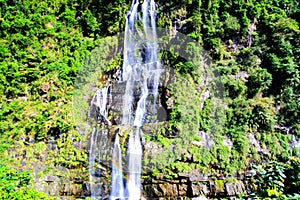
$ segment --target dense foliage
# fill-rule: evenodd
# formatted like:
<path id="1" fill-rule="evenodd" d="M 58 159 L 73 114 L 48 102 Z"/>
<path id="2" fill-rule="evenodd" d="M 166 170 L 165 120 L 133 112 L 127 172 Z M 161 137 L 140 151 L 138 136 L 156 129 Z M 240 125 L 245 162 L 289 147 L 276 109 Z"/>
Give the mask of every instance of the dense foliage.
<path id="1" fill-rule="evenodd" d="M 2 164 L 0 166 L 0 198 L 3 199 L 14 199 L 18 200 L 33 199 L 49 199 L 46 195 L 38 191 L 33 188 L 33 182 L 30 171 L 22 172 L 11 169 L 7 166 Z"/>
<path id="2" fill-rule="evenodd" d="M 298 199 L 300 196 L 298 190 L 300 182 L 299 160 L 298 158 L 292 159 L 287 163 L 281 163 L 274 161 L 260 165 L 252 165 L 252 167 L 255 172 L 255 177 L 254 175 L 256 185 L 253 187 L 256 187 L 254 191 L 250 196 L 257 197 L 257 196 L 261 197 L 270 198 L 270 197 L 283 199 L 292 198 Z"/>
<path id="3" fill-rule="evenodd" d="M 211 0 L 167 1 L 159 0 L 158 5 L 157 25 L 169 29 L 173 28 L 194 39 L 208 50 L 214 62 L 214 67 L 218 69 L 225 88 L 227 109 L 225 115 L 225 127 L 220 131 L 216 131 L 209 123 L 214 105 L 210 98 L 206 101 L 202 110 L 196 110 L 197 122 L 191 120 L 182 122 L 197 124 L 196 131 L 211 131 L 216 142 L 212 149 L 191 147 L 172 163 L 163 170 L 155 171 L 154 175 L 161 174 L 173 179 L 177 173 L 195 168 L 210 172 L 228 175 L 236 173 L 250 167 L 251 162 L 260 163 L 265 160 L 275 160 L 279 162 L 291 162 L 292 170 L 286 170 L 290 167 L 280 164 L 263 166 L 279 174 L 273 182 L 266 183 L 267 174 L 258 175 L 258 185 L 266 190 L 257 195 L 266 196 L 266 192 L 274 189 L 275 185 L 267 185 L 283 179 L 291 185 L 284 189 L 276 186 L 278 194 L 290 193 L 293 184 L 299 185 L 299 174 L 292 158 L 299 155 L 296 149 L 289 148 L 290 133 L 300 138 L 300 119 L 299 115 L 300 105 L 299 87 L 300 83 L 300 33 L 299 29 L 300 7 L 298 0 L 245 1 L 235 0 L 230 1 L 220 0 Z M 5 157 L 10 147 L 15 147 L 20 160 L 39 161 L 43 160 L 43 152 L 48 151 L 47 164 L 51 166 L 63 166 L 69 169 L 83 170 L 86 162 L 86 154 L 72 145 L 83 137 L 76 130 L 71 110 L 73 88 L 84 60 L 96 46 L 101 45 L 101 38 L 123 32 L 125 21 L 124 17 L 131 3 L 127 0 L 114 1 L 96 0 L 85 1 L 81 0 L 38 0 L 10 1 L 0 0 L 0 151 Z M 34 191 L 24 186 L 30 182 L 29 173 L 15 171 L 1 164 L 1 181 L 8 180 L 5 187 L 0 183 L 1 195 L 36 195 Z M 174 142 L 171 138 L 180 127 L 180 117 L 189 114 L 177 104 L 170 112 L 168 127 L 150 140 L 157 141 L 163 146 L 167 146 Z M 176 55 L 168 54 L 165 58 L 179 74 L 188 79 L 193 87 L 200 82 L 193 77 L 198 73 L 193 72 L 196 68 Z M 249 135 L 253 135 L 264 151 L 259 151 L 249 141 Z M 232 150 L 223 144 L 222 136 L 228 136 L 233 142 Z M 56 149 L 50 149 L 45 146 L 53 142 L 57 144 Z M 292 175 L 288 179 L 281 175 L 280 170 Z M 108 68 L 120 67 L 120 62 L 114 62 Z M 11 182 L 12 175 L 22 182 Z M 183 96 L 172 96 L 180 102 Z M 15 187 L 22 188 L 15 192 Z M 200 140 L 195 135 L 194 140 Z M 194 156 L 189 160 L 188 155 Z M 28 153 L 22 154 L 23 150 Z"/>

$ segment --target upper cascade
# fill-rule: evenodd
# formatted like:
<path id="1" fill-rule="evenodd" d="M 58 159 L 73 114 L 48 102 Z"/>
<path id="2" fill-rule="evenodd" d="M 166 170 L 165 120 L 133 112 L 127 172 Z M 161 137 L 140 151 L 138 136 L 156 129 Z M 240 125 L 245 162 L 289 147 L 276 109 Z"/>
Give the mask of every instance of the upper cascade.
<path id="1" fill-rule="evenodd" d="M 123 100 L 123 112 L 122 125 L 132 125 L 140 128 L 145 122 L 145 118 L 147 114 L 147 107 L 150 106 L 153 111 L 156 103 L 156 99 L 158 92 L 159 79 L 161 74 L 161 63 L 158 58 L 158 50 L 157 39 L 156 24 L 155 20 L 156 16 L 156 3 L 152 0 L 145 0 L 141 7 L 142 15 L 141 19 L 138 12 L 139 2 L 136 0 L 132 2 L 130 10 L 127 15 L 126 22 L 124 44 L 124 60 L 123 62 L 121 80 L 126 82 L 126 88 Z M 140 96 L 135 110 L 133 105 L 135 100 L 134 93 L 139 90 Z M 142 22 L 142 28 L 138 27 L 138 22 Z M 148 98 L 150 94 L 154 98 Z"/>

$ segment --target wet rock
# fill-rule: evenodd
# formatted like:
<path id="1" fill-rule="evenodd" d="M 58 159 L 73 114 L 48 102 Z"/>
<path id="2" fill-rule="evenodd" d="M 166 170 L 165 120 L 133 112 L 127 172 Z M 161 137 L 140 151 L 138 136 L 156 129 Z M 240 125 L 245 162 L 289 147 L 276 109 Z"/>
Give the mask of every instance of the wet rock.
<path id="1" fill-rule="evenodd" d="M 215 182 L 211 181 L 209 182 L 210 194 L 210 195 L 215 196 L 217 196 L 217 191 L 216 193 L 217 188 Z"/>
<path id="2" fill-rule="evenodd" d="M 143 185 L 143 191 L 146 193 L 147 197 L 155 198 L 163 196 L 163 193 L 158 186 L 158 184 L 154 184 L 150 185 Z"/>
<path id="3" fill-rule="evenodd" d="M 230 76 L 236 79 L 241 79 L 243 81 L 247 81 L 247 78 L 251 75 L 246 71 L 239 71 L 236 75 L 232 75 Z"/>
<path id="4" fill-rule="evenodd" d="M 208 186 L 204 184 L 198 183 L 192 183 L 191 187 L 193 196 L 204 195 L 209 195 L 210 192 Z"/>
<path id="5" fill-rule="evenodd" d="M 126 82 L 120 82 L 114 85 L 113 85 L 111 94 L 112 96 L 112 101 L 111 106 L 110 108 L 113 114 L 114 118 L 114 120 L 113 118 L 115 124 L 121 124 L 122 117 L 123 103 L 123 97 L 125 92 L 126 86 Z"/>
<path id="6" fill-rule="evenodd" d="M 34 187 L 35 189 L 46 194 L 49 194 L 48 188 L 48 184 L 40 179 L 36 178 L 35 180 Z"/>
<path id="7" fill-rule="evenodd" d="M 146 199 L 148 198 L 143 195 L 142 194 L 140 200 L 148 200 Z"/>
<path id="8" fill-rule="evenodd" d="M 62 187 L 60 189 L 60 193 L 66 196 L 74 196 L 78 197 L 82 196 L 83 192 L 82 185 L 76 184 L 72 182 L 67 182 L 69 183 L 64 183 Z"/>
<path id="9" fill-rule="evenodd" d="M 203 142 L 201 141 L 192 141 L 192 144 L 198 147 L 199 147 L 203 146 Z"/>
<path id="10" fill-rule="evenodd" d="M 78 150 L 83 150 L 84 148 L 84 143 L 81 141 L 74 141 L 73 144 Z"/>
<path id="11" fill-rule="evenodd" d="M 72 184 L 70 188 L 71 190 L 71 195 L 77 196 L 79 196 L 77 197 L 82 196 L 82 186 L 77 184 Z"/>
<path id="12" fill-rule="evenodd" d="M 60 179 L 56 176 L 53 176 L 49 175 L 51 176 L 46 176 L 44 179 L 45 182 L 58 182 L 59 180 Z"/>
<path id="13" fill-rule="evenodd" d="M 231 150 L 233 146 L 233 143 L 231 139 L 227 136 L 225 136 L 223 141 L 223 145 L 226 146 Z"/>
<path id="14" fill-rule="evenodd" d="M 95 183 L 96 184 L 89 184 L 89 187 L 91 195 L 92 196 L 98 197 L 101 196 L 102 186 L 103 185 L 99 184 Z"/>
<path id="15" fill-rule="evenodd" d="M 57 147 L 57 145 L 55 141 L 53 140 L 49 140 L 47 143 L 47 148 L 50 150 L 55 150 Z"/>
<path id="16" fill-rule="evenodd" d="M 49 193 L 49 195 L 54 196 L 59 196 L 60 194 L 60 190 L 61 186 L 60 183 L 55 181 L 56 182 L 53 182 L 49 183 L 48 187 Z"/>
<path id="17" fill-rule="evenodd" d="M 199 146 L 207 147 L 207 148 L 211 149 L 215 143 L 211 137 L 210 135 L 203 131 L 199 131 L 198 133 L 198 137 L 199 136 L 201 140 Z"/>
<path id="18" fill-rule="evenodd" d="M 60 171 L 64 172 L 65 173 L 69 173 L 69 170 L 67 168 L 60 166 L 59 166 L 56 168 Z"/>
<path id="19" fill-rule="evenodd" d="M 82 187 L 82 191 L 84 196 L 91 196 L 91 187 L 90 189 L 91 185 L 89 182 L 87 182 L 83 184 Z"/>
<path id="20" fill-rule="evenodd" d="M 186 196 L 187 194 L 188 186 L 185 184 L 180 184 L 178 187 L 178 192 L 179 196 Z"/>
<path id="21" fill-rule="evenodd" d="M 46 165 L 40 163 L 37 163 L 32 165 L 33 166 L 34 174 L 37 174 L 41 172 L 45 171 L 46 167 Z"/>
<path id="22" fill-rule="evenodd" d="M 162 192 L 164 197 L 173 196 L 178 196 L 178 194 L 177 185 L 175 184 L 166 183 L 164 184 L 159 184 L 159 187 Z"/>
<path id="23" fill-rule="evenodd" d="M 249 136 L 249 144 L 255 148 L 258 152 L 262 151 L 262 149 L 259 143 L 256 139 L 253 133 L 250 133 Z"/>
<path id="24" fill-rule="evenodd" d="M 206 91 L 203 91 L 200 98 L 200 103 L 201 101 L 200 105 L 200 109 L 202 110 L 204 106 L 205 100 L 210 97 L 210 92 L 208 90 L 204 90 Z"/>
<path id="25" fill-rule="evenodd" d="M 161 153 L 162 152 L 162 148 L 160 148 L 158 144 L 154 142 L 147 142 L 144 146 L 145 152 L 147 152 L 149 157 L 151 158 L 152 157 L 155 155 L 157 155 Z"/>
<path id="26" fill-rule="evenodd" d="M 168 109 L 173 109 L 175 106 L 175 100 L 174 102 L 173 98 L 169 98 L 166 102 L 166 103 L 168 107 Z"/>
<path id="27" fill-rule="evenodd" d="M 61 194 L 65 195 L 69 195 L 70 193 L 69 192 L 70 188 L 69 190 L 70 186 L 70 184 L 68 183 L 64 183 L 62 186 L 61 190 Z"/>
<path id="28" fill-rule="evenodd" d="M 180 178 L 181 177 L 188 177 L 191 182 L 201 182 L 209 180 L 207 179 L 209 178 L 202 173 L 201 172 L 200 170 L 194 170 L 189 172 L 179 173 Z"/>
<path id="29" fill-rule="evenodd" d="M 232 196 L 238 195 L 244 193 L 246 193 L 246 190 L 243 182 L 241 181 L 237 181 L 239 182 L 229 182 L 225 184 L 225 188 L 226 188 L 227 195 Z"/>
<path id="30" fill-rule="evenodd" d="M 245 172 L 245 176 L 246 178 L 250 178 L 254 176 L 256 172 L 254 171 L 256 170 L 249 170 Z"/>
<path id="31" fill-rule="evenodd" d="M 289 148 L 292 149 L 296 149 L 300 150 L 300 138 L 297 138 L 295 135 L 289 134 L 291 138 L 291 140 L 289 142 Z"/>

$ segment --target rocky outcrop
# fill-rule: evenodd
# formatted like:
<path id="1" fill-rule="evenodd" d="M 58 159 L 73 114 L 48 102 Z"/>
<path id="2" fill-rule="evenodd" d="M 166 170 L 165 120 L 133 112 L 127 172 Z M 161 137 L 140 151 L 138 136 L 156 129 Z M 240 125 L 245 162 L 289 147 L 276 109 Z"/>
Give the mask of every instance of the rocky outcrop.
<path id="1" fill-rule="evenodd" d="M 212 179 L 211 177 L 200 175 L 195 177 L 191 174 L 188 174 L 188 177 L 183 177 L 177 180 L 166 181 L 162 180 L 153 180 L 151 183 L 147 182 L 143 184 L 144 197 L 145 196 L 150 199 L 157 198 L 163 198 L 161 197 L 168 198 L 189 197 L 196 198 L 200 196 L 211 197 L 233 197 L 238 195 L 247 193 L 247 187 L 245 184 L 244 180 L 230 179 L 226 180 L 222 180 Z"/>
<path id="2" fill-rule="evenodd" d="M 50 175 L 43 178 L 35 178 L 34 188 L 42 192 L 51 196 L 62 197 L 69 197 L 69 200 L 72 196 L 74 198 L 73 199 L 80 197 L 89 196 L 90 194 L 89 185 L 85 183 L 81 182 L 72 181 L 56 176 Z"/>

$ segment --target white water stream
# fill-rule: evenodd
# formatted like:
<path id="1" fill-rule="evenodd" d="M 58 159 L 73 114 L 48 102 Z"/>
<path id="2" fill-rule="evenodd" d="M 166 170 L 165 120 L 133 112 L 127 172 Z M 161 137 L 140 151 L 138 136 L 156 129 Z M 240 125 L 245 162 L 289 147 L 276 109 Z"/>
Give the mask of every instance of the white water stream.
<path id="1" fill-rule="evenodd" d="M 126 22 L 124 42 L 124 57 L 121 76 L 120 78 L 121 82 L 126 82 L 126 87 L 123 98 L 122 115 L 122 126 L 130 127 L 130 132 L 128 142 L 125 168 L 122 164 L 122 154 L 119 135 L 116 135 L 112 151 L 112 163 L 110 200 L 139 200 L 141 197 L 141 179 L 143 150 L 141 140 L 141 128 L 146 121 L 146 117 L 156 112 L 156 102 L 158 91 L 159 80 L 161 73 L 161 64 L 158 58 L 158 51 L 156 27 L 156 5 L 154 0 L 145 0 L 141 7 L 141 18 L 138 10 L 140 6 L 138 0 L 134 0 L 126 17 Z M 109 92 L 114 85 L 111 85 L 96 92 L 91 102 L 88 116 L 96 115 L 97 121 L 101 121 L 108 126 L 113 125 L 108 118 L 108 105 L 112 104 Z M 95 174 L 95 165 L 98 148 L 97 145 L 97 139 L 100 133 L 98 129 L 94 129 L 91 138 L 89 161 L 90 169 L 90 174 Z M 92 191 L 92 197 L 98 198 L 102 198 L 101 195 L 98 197 Z"/>

